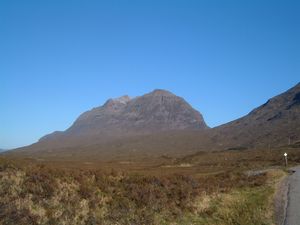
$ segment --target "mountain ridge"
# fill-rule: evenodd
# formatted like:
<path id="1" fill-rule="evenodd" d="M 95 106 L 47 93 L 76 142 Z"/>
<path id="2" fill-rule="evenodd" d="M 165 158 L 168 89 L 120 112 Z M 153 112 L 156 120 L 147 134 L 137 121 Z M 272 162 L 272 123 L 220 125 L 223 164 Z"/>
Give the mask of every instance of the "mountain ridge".
<path id="1" fill-rule="evenodd" d="M 70 157 L 77 155 L 81 157 L 86 155 L 113 159 L 117 157 L 132 155 L 149 155 L 179 154 L 184 155 L 199 151 L 238 149 L 270 148 L 297 143 L 300 139 L 300 82 L 290 89 L 270 99 L 264 104 L 254 109 L 244 116 L 228 123 L 212 128 L 208 128 L 201 114 L 194 109 L 180 97 L 176 96 L 170 92 L 158 89 L 145 95 L 133 98 L 127 96 L 106 101 L 102 106 L 94 108 L 80 115 L 73 125 L 64 132 L 54 132 L 54 134 L 43 137 L 39 142 L 28 147 L 20 148 L 18 152 L 32 156 L 59 156 L 64 155 Z M 103 121 L 105 131 L 97 132 L 92 135 L 88 135 L 87 129 L 94 132 L 97 127 L 97 121 Z M 115 131 L 117 135 L 108 136 L 105 132 Z M 124 126 L 133 130 L 122 130 Z M 173 125 L 167 124 L 171 121 L 176 121 Z M 169 129 L 156 129 L 165 126 Z M 146 126 L 148 132 L 142 132 Z M 86 124 L 86 120 L 93 121 Z"/>
<path id="2" fill-rule="evenodd" d="M 298 141 L 300 137 L 300 82 L 293 87 L 286 91 L 269 99 L 265 103 L 249 112 L 248 114 L 240 118 L 214 128 L 216 132 L 215 136 L 218 136 L 219 139 L 233 139 L 239 137 L 239 139 L 250 135 L 252 140 L 246 141 L 242 141 L 243 145 L 252 147 L 259 146 L 280 145 L 289 144 L 289 142 Z M 285 137 L 286 141 L 282 140 Z"/>

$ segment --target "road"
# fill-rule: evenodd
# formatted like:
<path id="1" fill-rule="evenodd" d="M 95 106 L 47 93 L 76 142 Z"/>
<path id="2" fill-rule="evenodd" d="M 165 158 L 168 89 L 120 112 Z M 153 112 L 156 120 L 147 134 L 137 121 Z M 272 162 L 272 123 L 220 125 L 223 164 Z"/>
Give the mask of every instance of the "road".
<path id="1" fill-rule="evenodd" d="M 284 223 L 284 225 L 300 225 L 300 167 L 296 167 L 291 170 L 295 171 L 289 178 L 289 184 L 288 189 L 289 187 L 288 193 L 287 204 L 286 215 Z"/>

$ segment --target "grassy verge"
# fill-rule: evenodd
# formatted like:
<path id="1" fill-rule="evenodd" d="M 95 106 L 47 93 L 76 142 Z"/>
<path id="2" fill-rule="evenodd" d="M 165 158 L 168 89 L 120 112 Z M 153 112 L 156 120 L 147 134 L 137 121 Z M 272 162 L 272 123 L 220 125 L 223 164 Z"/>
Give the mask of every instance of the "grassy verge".
<path id="1" fill-rule="evenodd" d="M 180 220 L 177 224 L 194 224 L 233 225 L 274 225 L 273 204 L 273 199 L 277 184 L 287 174 L 283 171 L 278 169 L 276 170 L 271 170 L 266 173 L 266 183 L 255 187 L 246 187 L 234 189 L 227 193 L 216 193 L 209 195 L 201 195 L 195 202 L 198 210 L 196 213 L 187 215 Z"/>
<path id="2" fill-rule="evenodd" d="M 177 222 L 180 224 L 202 224 L 231 225 L 262 225 L 273 224 L 273 221 L 268 212 L 269 208 L 269 203 L 268 199 L 272 192 L 271 188 L 258 188 L 235 190 L 227 194 L 219 194 L 215 196 L 210 196 L 210 203 L 204 203 L 208 206 L 201 208 L 201 212 L 197 215 L 190 215 Z M 199 205 L 203 204 L 203 199 L 202 201 Z"/>

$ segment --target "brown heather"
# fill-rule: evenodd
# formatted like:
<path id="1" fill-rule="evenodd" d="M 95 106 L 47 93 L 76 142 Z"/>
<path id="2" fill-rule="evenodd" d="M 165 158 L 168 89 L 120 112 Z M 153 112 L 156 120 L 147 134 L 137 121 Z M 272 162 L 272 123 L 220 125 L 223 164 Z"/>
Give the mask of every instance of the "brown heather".
<path id="1" fill-rule="evenodd" d="M 269 177 L 266 172 L 256 176 L 248 176 L 241 171 L 235 170 L 213 174 L 197 176 L 187 175 L 179 171 L 163 175 L 156 173 L 149 174 L 114 170 L 89 169 L 55 168 L 49 165 L 43 165 L 32 162 L 28 165 L 18 160 L 11 161 L 1 157 L 0 168 L 0 224 L 7 224 L 109 224 L 128 224 L 132 225 L 151 224 L 240 224 L 231 220 L 241 210 L 246 210 L 244 214 L 251 220 L 256 207 L 261 207 L 257 218 L 262 221 L 272 221 L 264 216 L 267 210 L 269 196 L 273 193 L 268 184 Z M 247 210 L 241 204 L 246 204 Z M 242 208 L 236 208 L 238 204 Z"/>

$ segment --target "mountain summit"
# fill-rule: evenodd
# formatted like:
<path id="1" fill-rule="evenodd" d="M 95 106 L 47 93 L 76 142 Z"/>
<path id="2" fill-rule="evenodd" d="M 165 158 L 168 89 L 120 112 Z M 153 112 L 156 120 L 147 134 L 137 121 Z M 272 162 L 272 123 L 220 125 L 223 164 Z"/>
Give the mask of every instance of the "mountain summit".
<path id="1" fill-rule="evenodd" d="M 201 114 L 190 106 L 183 98 L 179 97 L 168 91 L 159 89 L 157 89 L 149 93 L 139 97 L 131 98 L 127 95 L 117 98 L 107 100 L 104 105 L 95 108 L 80 115 L 70 128 L 63 132 L 55 132 L 40 139 L 39 141 L 60 140 L 81 139 L 81 141 L 89 140 L 89 142 L 93 142 L 93 139 L 100 140 L 100 139 L 118 137 L 142 134 L 148 134 L 166 131 L 185 130 L 200 130 L 208 128 Z"/>

